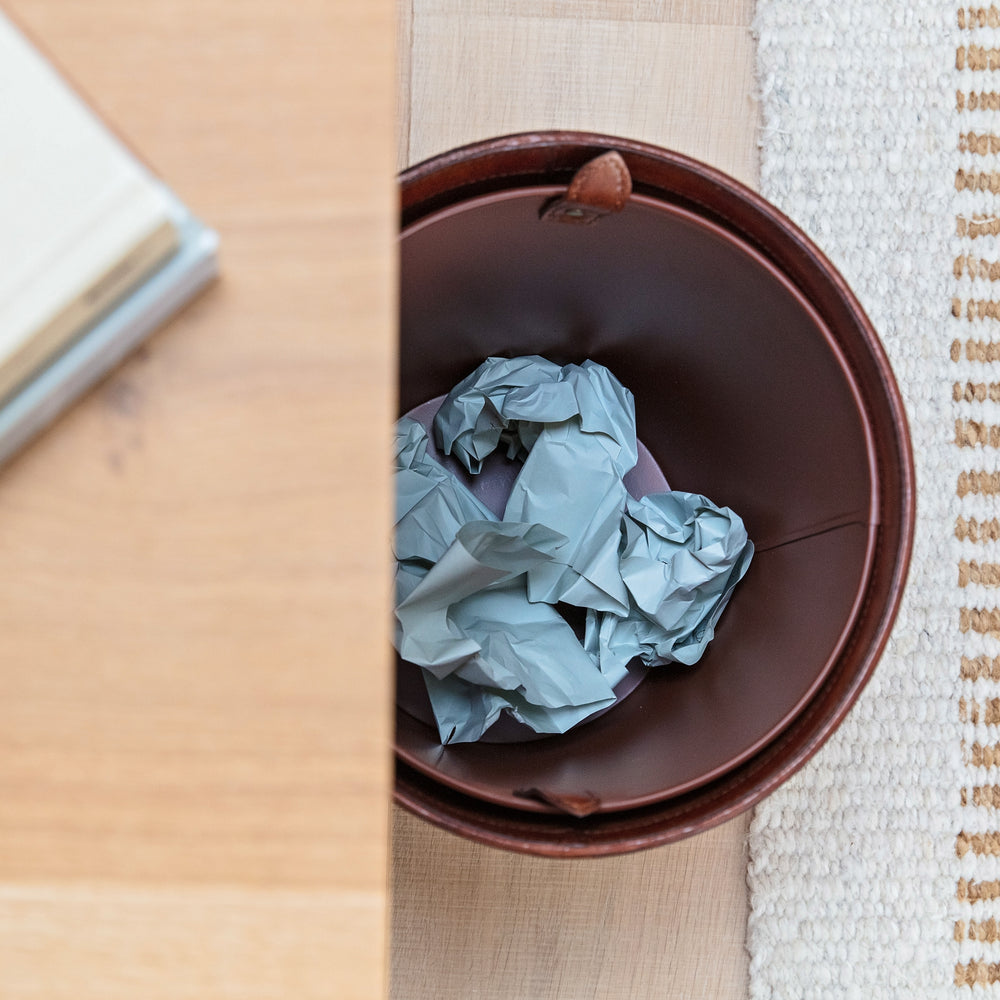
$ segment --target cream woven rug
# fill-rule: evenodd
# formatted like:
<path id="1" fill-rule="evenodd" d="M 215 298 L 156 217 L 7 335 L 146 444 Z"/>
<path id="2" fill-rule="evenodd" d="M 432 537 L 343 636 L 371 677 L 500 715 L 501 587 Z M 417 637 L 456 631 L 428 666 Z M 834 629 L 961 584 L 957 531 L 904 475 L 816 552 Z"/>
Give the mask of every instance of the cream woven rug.
<path id="1" fill-rule="evenodd" d="M 763 118 L 761 191 L 816 239 L 858 294 L 887 348 L 907 403 L 917 464 L 918 531 L 908 589 L 889 649 L 854 711 L 812 763 L 756 810 L 749 842 L 751 997 L 761 998 L 926 998 L 1000 994 L 1000 8 L 918 0 L 758 0 L 757 29 Z"/>

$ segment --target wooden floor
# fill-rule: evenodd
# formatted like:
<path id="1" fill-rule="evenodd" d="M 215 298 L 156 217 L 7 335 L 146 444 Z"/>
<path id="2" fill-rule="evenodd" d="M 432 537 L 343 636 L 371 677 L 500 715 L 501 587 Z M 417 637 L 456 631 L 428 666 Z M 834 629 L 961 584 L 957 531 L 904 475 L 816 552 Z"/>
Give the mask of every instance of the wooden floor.
<path id="1" fill-rule="evenodd" d="M 376 1000 L 384 991 L 391 698 L 384 626 L 389 619 L 386 547 L 391 497 L 387 455 L 395 380 L 393 54 L 394 11 L 389 0 L 140 0 L 5 0 L 4 5 L 72 75 L 91 100 L 221 237 L 221 280 L 0 475 L 0 998 L 19 1000 Z"/>
<path id="2" fill-rule="evenodd" d="M 553 861 L 504 853 L 462 841 L 396 810 L 393 823 L 391 957 L 392 1000 L 663 1000 L 698 997 L 739 1000 L 746 996 L 746 816 L 686 842 L 635 855 L 601 860 Z M 752 2 L 743 0 L 399 0 L 398 150 L 400 167 L 477 138 L 539 128 L 584 129 L 640 139 L 696 156 L 752 185 L 757 179 L 757 112 L 753 97 Z"/>

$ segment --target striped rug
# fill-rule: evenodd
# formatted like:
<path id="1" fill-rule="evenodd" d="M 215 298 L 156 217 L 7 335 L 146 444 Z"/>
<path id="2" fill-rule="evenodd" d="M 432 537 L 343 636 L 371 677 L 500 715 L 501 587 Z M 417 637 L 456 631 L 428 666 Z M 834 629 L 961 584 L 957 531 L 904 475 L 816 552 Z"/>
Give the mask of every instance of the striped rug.
<path id="1" fill-rule="evenodd" d="M 972 7 L 928 0 L 758 0 L 756 25 L 762 112 L 762 192 L 811 234 L 853 286 L 885 343 L 908 407 L 917 462 L 918 528 L 909 586 L 889 648 L 856 708 L 814 761 L 756 810 L 749 838 L 751 998 L 926 998 L 1000 994 L 1000 6 Z"/>

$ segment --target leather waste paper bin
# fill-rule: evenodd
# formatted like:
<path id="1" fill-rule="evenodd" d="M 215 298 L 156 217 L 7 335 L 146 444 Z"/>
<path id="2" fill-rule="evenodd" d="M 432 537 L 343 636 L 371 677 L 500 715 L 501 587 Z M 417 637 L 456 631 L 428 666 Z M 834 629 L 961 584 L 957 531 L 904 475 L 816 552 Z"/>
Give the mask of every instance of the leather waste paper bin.
<path id="1" fill-rule="evenodd" d="M 915 525 L 913 467 L 904 409 L 880 340 L 849 288 L 819 250 L 781 213 L 740 183 L 687 157 L 638 142 L 585 133 L 542 132 L 484 141 L 434 157 L 401 175 L 399 413 L 411 412 L 446 393 L 488 356 L 540 355 L 561 365 L 590 359 L 608 368 L 634 394 L 638 439 L 672 489 L 700 493 L 738 512 L 757 551 L 702 659 L 691 667 L 671 663 L 650 669 L 615 706 L 564 734 L 533 738 L 502 737 L 444 747 L 421 702 L 419 667 L 398 661 L 396 800 L 416 814 L 456 833 L 499 847 L 548 856 L 605 855 L 671 842 L 729 819 L 768 794 L 813 755 L 845 716 L 878 663 L 901 599 Z"/>

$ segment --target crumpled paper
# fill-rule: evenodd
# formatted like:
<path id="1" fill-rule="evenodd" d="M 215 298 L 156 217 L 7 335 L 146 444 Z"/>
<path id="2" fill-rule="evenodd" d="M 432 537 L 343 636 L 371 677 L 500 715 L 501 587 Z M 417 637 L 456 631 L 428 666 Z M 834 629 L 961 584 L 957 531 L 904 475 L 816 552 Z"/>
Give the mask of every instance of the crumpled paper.
<path id="1" fill-rule="evenodd" d="M 443 743 L 476 741 L 498 718 L 503 710 L 540 732 L 563 732 L 592 713 L 615 702 L 613 689 L 555 607 L 527 600 L 526 571 L 553 558 L 566 543 L 565 535 L 539 524 L 501 522 L 453 476 L 427 454 L 427 432 L 421 424 L 405 418 L 397 424 L 396 621 L 396 647 L 404 659 L 424 667 L 425 682 Z"/>
<path id="2" fill-rule="evenodd" d="M 439 447 L 477 475 L 487 457 L 500 448 L 523 464 L 500 520 L 427 452 L 427 429 L 407 417 L 397 424 L 396 615 L 395 645 L 403 658 L 422 667 L 442 743 L 475 741 L 505 712 L 541 733 L 562 732 L 615 701 L 614 688 L 626 675 L 628 663 L 636 657 L 649 666 L 675 661 L 692 664 L 702 655 L 731 593 L 748 568 L 753 550 L 739 516 L 699 495 L 674 492 L 631 498 L 622 479 L 638 460 L 633 396 L 605 368 L 590 361 L 562 367 L 535 356 L 512 359 L 490 358 L 451 391 L 433 421 Z M 588 609 L 582 643 L 555 606 L 561 603 Z"/>
<path id="3" fill-rule="evenodd" d="M 647 667 L 673 661 L 691 665 L 698 661 L 713 637 L 716 625 L 734 589 L 747 571 L 753 552 L 740 519 L 727 508 L 719 508 L 702 495 L 677 491 L 648 495 L 639 500 L 629 498 L 622 524 L 623 542 L 619 567 L 630 596 L 630 613 L 625 617 L 589 610 L 584 644 L 606 676 L 623 676 L 627 664 L 637 655 Z"/>

